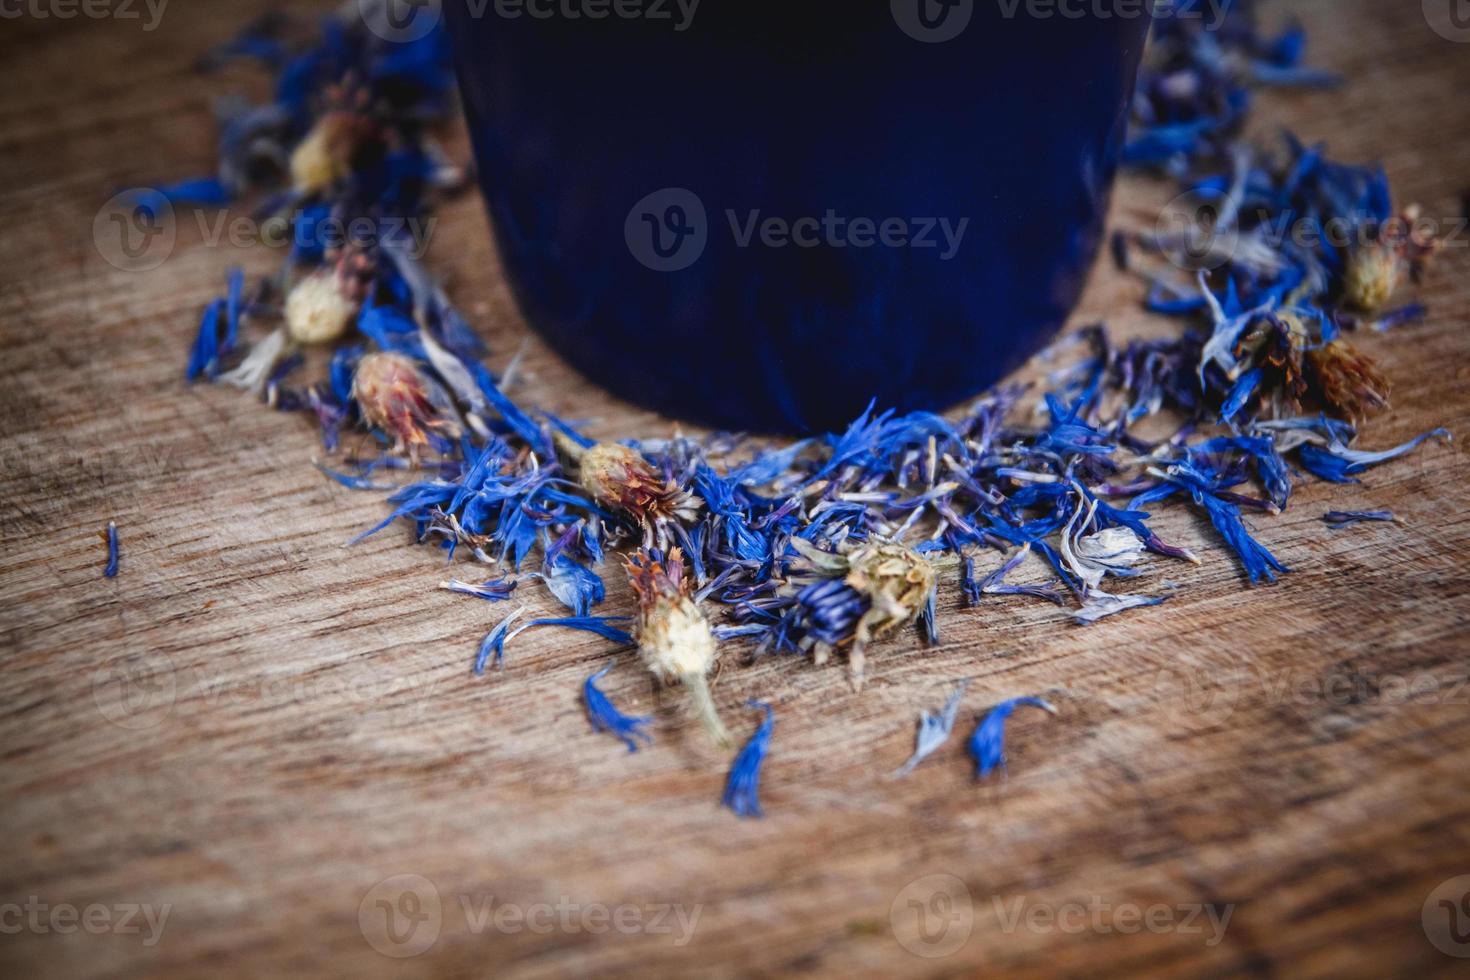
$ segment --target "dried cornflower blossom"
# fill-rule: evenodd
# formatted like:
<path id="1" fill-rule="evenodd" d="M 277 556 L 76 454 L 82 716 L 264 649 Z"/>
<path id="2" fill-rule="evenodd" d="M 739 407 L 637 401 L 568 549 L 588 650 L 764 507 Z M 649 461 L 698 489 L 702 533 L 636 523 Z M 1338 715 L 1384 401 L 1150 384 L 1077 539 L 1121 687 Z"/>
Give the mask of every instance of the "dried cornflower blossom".
<path id="1" fill-rule="evenodd" d="M 322 194 L 350 177 L 353 170 L 353 161 L 360 145 L 374 133 L 375 124 L 361 113 L 346 109 L 336 109 L 323 115 L 292 152 L 290 162 L 292 185 L 297 192 L 306 195 Z"/>
<path id="2" fill-rule="evenodd" d="M 288 335 L 292 341 L 302 344 L 326 344 L 339 340 L 350 330 L 358 314 L 360 300 L 350 294 L 346 285 L 336 270 L 323 266 L 297 282 L 287 295 L 284 313 Z"/>
<path id="3" fill-rule="evenodd" d="M 1444 244 L 1420 221 L 1421 211 L 1418 205 L 1411 205 L 1400 214 L 1390 218 L 1374 231 L 1373 238 L 1354 249 L 1349 258 L 1344 275 L 1344 296 L 1352 306 L 1369 313 L 1377 312 L 1389 302 L 1407 276 L 1418 283 L 1426 266 Z"/>
<path id="4" fill-rule="evenodd" d="M 693 599 L 681 552 L 676 547 L 664 558 L 654 549 L 641 549 L 626 560 L 626 571 L 639 602 L 637 639 L 644 664 L 663 683 L 682 683 L 689 692 L 695 714 L 713 739 L 723 748 L 729 744 L 729 736 L 716 710 L 708 684 L 708 676 L 717 659 L 717 644 L 708 620 Z"/>
<path id="5" fill-rule="evenodd" d="M 1302 351 L 1310 342 L 1309 334 L 1300 318 L 1287 310 L 1262 318 L 1248 331 L 1237 349 L 1237 355 L 1246 363 L 1251 363 L 1263 373 L 1259 386 L 1268 391 L 1279 392 L 1288 405 L 1298 406 L 1309 388 L 1303 372 Z"/>
<path id="6" fill-rule="evenodd" d="M 284 309 L 284 324 L 253 345 L 244 359 L 229 371 L 218 375 L 219 380 L 261 395 L 270 392 L 280 373 L 289 371 L 302 344 L 328 344 L 339 340 L 351 330 L 374 274 L 371 260 L 358 248 L 349 248 L 335 258 L 334 264 L 318 268 L 297 282 L 287 294 Z M 224 310 L 230 328 L 224 346 L 232 348 L 244 308 L 241 276 L 231 275 L 230 294 Z M 204 370 L 209 371 L 208 360 L 218 361 L 218 352 L 211 350 L 216 344 L 210 339 L 217 327 L 206 321 L 196 342 L 196 357 L 207 357 Z M 322 419 L 324 431 L 340 412 L 340 405 L 326 405 L 318 393 L 307 398 Z M 193 362 L 189 370 L 197 374 Z"/>
<path id="7" fill-rule="evenodd" d="M 379 352 L 364 356 L 357 365 L 352 384 L 352 395 L 368 423 L 393 437 L 395 453 L 405 454 L 417 465 L 422 448 L 431 445 L 433 436 L 453 438 L 458 436 L 458 426 L 440 409 L 443 399 L 436 385 L 425 376 L 413 360 L 400 354 Z"/>
<path id="8" fill-rule="evenodd" d="M 936 585 L 936 572 L 930 561 L 909 547 L 895 542 L 874 541 L 860 546 L 848 555 L 850 569 L 845 582 L 868 599 L 870 604 L 868 611 L 859 619 L 849 655 L 849 669 L 854 686 L 860 690 L 864 680 L 866 647 L 871 641 L 882 638 L 915 621 L 932 602 Z"/>
<path id="9" fill-rule="evenodd" d="M 699 504 L 691 494 L 663 475 L 636 450 L 616 443 L 597 443 L 585 448 L 558 432 L 557 445 L 577 466 L 579 483 L 595 503 L 631 517 L 645 530 L 645 547 L 652 544 L 652 532 L 672 520 L 693 521 L 698 516 Z"/>
<path id="10" fill-rule="evenodd" d="M 1366 312 L 1374 312 L 1386 305 L 1398 288 L 1407 270 L 1407 265 L 1396 249 L 1384 242 L 1371 242 L 1360 245 L 1351 252 L 1344 276 L 1344 290 L 1347 301 L 1353 306 Z"/>
<path id="11" fill-rule="evenodd" d="M 1389 384 L 1371 359 L 1339 336 L 1330 321 L 1320 316 L 1310 328 L 1298 311 L 1284 310 L 1259 318 L 1237 344 L 1234 383 L 1221 405 L 1221 418 L 1231 423 L 1258 393 L 1268 398 L 1267 405 L 1299 411 L 1310 396 L 1314 404 L 1350 419 L 1359 419 L 1387 405 Z"/>
<path id="12" fill-rule="evenodd" d="M 1348 419 L 1359 420 L 1388 406 L 1390 384 L 1373 361 L 1345 340 L 1337 339 L 1306 352 L 1307 367 L 1315 382 L 1315 390 L 1324 405 Z"/>
<path id="13" fill-rule="evenodd" d="M 1445 246 L 1445 239 L 1436 235 L 1432 225 L 1420 221 L 1423 209 L 1417 204 L 1411 204 L 1395 220 L 1398 224 L 1390 236 L 1397 240 L 1400 253 L 1408 265 L 1411 279 L 1416 284 L 1421 281 L 1424 271 L 1433 259 Z"/>
<path id="14" fill-rule="evenodd" d="M 913 549 L 895 541 L 875 540 L 863 543 L 844 555 L 826 552 L 799 538 L 793 538 L 791 544 L 824 575 L 841 577 L 845 585 L 862 598 L 866 607 L 851 628 L 851 646 L 848 653 L 850 679 L 854 689 L 861 690 L 864 682 L 867 647 L 871 642 L 885 637 L 916 620 L 930 605 L 937 585 L 934 564 Z M 833 645 L 828 642 L 817 642 L 813 656 L 818 665 L 825 662 Z"/>

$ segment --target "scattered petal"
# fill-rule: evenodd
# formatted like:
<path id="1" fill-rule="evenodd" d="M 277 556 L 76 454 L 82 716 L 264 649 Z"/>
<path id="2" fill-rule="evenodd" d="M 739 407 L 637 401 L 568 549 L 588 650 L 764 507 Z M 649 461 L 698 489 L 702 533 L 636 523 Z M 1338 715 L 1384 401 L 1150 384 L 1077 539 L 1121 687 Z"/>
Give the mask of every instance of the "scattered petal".
<path id="1" fill-rule="evenodd" d="M 748 704 L 753 709 L 765 711 L 765 717 L 732 764 L 721 802 L 742 818 L 759 818 L 764 815 L 759 802 L 759 782 L 762 765 L 767 755 L 773 720 L 773 709 L 768 703 L 752 701 Z"/>
<path id="2" fill-rule="evenodd" d="M 645 740 L 645 744 L 652 744 L 652 735 L 641 729 L 654 720 L 649 716 L 631 716 L 621 713 L 595 684 L 611 670 L 609 666 L 586 678 L 583 687 L 584 702 L 589 719 L 594 731 L 611 733 L 623 741 L 630 753 L 638 751 L 639 739 Z"/>
<path id="3" fill-rule="evenodd" d="M 105 578 L 114 578 L 118 574 L 119 566 L 119 540 L 115 522 L 110 521 L 103 535 L 106 544 L 107 554 L 107 559 L 104 571 Z"/>
<path id="4" fill-rule="evenodd" d="M 969 681 L 961 681 L 940 712 L 932 713 L 926 710 L 921 713 L 914 753 L 901 768 L 894 773 L 895 778 L 910 773 L 921 762 L 939 748 L 949 738 L 955 723 L 962 698 Z"/>
<path id="5" fill-rule="evenodd" d="M 1006 763 L 1004 745 L 1006 722 L 1013 711 L 1019 706 L 1033 706 L 1054 715 L 1058 712 L 1047 702 L 1036 697 L 1026 696 L 1004 701 L 991 710 L 978 725 L 970 741 L 970 751 L 975 760 L 977 779 L 986 779 L 997 767 L 1004 772 Z"/>

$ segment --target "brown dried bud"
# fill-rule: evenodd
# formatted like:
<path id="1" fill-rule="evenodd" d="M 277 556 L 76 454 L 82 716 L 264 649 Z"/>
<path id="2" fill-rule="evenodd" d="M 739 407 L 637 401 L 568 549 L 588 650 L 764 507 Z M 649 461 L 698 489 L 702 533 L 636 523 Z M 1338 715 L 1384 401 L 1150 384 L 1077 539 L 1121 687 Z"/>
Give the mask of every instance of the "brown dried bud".
<path id="1" fill-rule="evenodd" d="M 855 625 L 849 657 L 850 680 L 856 690 L 861 690 L 865 677 L 866 650 L 870 641 L 883 638 L 915 620 L 924 611 L 935 588 L 937 575 L 933 563 L 911 548 L 893 541 L 872 540 L 845 554 L 826 552 L 798 538 L 793 538 L 791 544 L 822 574 L 833 577 L 842 576 L 846 584 L 865 598 L 870 605 Z M 813 658 L 819 665 L 825 661 L 831 648 L 818 643 Z"/>
<path id="2" fill-rule="evenodd" d="M 668 553 L 667 562 L 659 562 L 649 550 L 641 549 L 627 560 L 626 568 L 629 580 L 639 600 L 638 636 L 642 658 L 652 673 L 664 683 L 682 683 L 689 691 L 696 715 L 714 740 L 723 747 L 729 745 L 729 736 L 716 711 L 707 680 L 717 655 L 717 644 L 707 619 L 691 596 L 681 553 L 676 547 Z"/>
<path id="3" fill-rule="evenodd" d="M 1366 312 L 1376 312 L 1389 301 L 1400 285 L 1407 269 L 1407 264 L 1396 249 L 1381 241 L 1359 246 L 1350 256 L 1345 275 L 1345 297 L 1350 304 Z"/>
<path id="4" fill-rule="evenodd" d="M 1238 345 L 1238 353 L 1252 355 L 1254 364 L 1265 371 L 1264 389 L 1280 393 L 1291 404 L 1298 405 L 1309 388 L 1303 372 L 1302 352 L 1310 340 L 1306 327 L 1296 315 L 1289 312 L 1282 312 L 1259 319 Z"/>
<path id="5" fill-rule="evenodd" d="M 395 451 L 407 454 L 416 464 L 420 448 L 429 443 L 428 432 L 434 431 L 451 438 L 458 436 L 458 428 L 453 420 L 443 416 L 440 409 L 442 398 L 433 382 L 427 379 L 411 359 L 395 353 L 372 353 L 362 358 L 356 369 L 352 392 L 366 421 L 394 437 Z"/>
<path id="6" fill-rule="evenodd" d="M 646 528 L 665 520 L 676 518 L 691 520 L 697 516 L 699 503 L 687 492 L 665 478 L 634 449 L 612 443 L 600 443 L 582 451 L 579 458 L 579 477 L 581 485 L 597 504 L 627 513 Z"/>
<path id="7" fill-rule="evenodd" d="M 327 190 L 351 174 L 353 159 L 359 147 L 374 129 L 373 121 L 362 115 L 343 108 L 322 115 L 292 153 L 290 164 L 292 183 L 296 190 L 304 194 L 316 194 Z"/>
<path id="8" fill-rule="evenodd" d="M 1390 385 L 1373 360 L 1340 338 L 1307 353 L 1307 362 L 1315 383 L 1316 393 L 1323 404 L 1334 409 L 1346 418 L 1357 420 L 1388 405 Z"/>
<path id="9" fill-rule="evenodd" d="M 284 311 L 288 332 L 292 340 L 304 344 L 330 343 L 339 340 L 351 327 L 359 311 L 359 302 L 345 291 L 343 281 L 333 269 L 324 267 L 299 281 L 291 290 L 287 297 Z"/>
<path id="10" fill-rule="evenodd" d="M 1366 312 L 1376 312 L 1389 302 L 1407 274 L 1417 284 L 1429 263 L 1444 246 L 1444 241 L 1436 236 L 1432 226 L 1421 222 L 1421 208 L 1417 205 L 1410 205 L 1399 214 L 1390 218 L 1374 231 L 1372 240 L 1358 247 L 1350 256 L 1344 278 L 1345 299 L 1352 305 Z"/>
<path id="11" fill-rule="evenodd" d="M 866 645 L 873 639 L 879 639 L 914 621 L 924 609 L 936 584 L 936 573 L 931 563 L 911 548 L 894 542 L 869 542 L 856 549 L 848 556 L 851 569 L 844 580 L 848 585 L 869 599 L 871 606 L 858 622 L 849 662 L 854 686 L 860 689 L 864 678 Z"/>

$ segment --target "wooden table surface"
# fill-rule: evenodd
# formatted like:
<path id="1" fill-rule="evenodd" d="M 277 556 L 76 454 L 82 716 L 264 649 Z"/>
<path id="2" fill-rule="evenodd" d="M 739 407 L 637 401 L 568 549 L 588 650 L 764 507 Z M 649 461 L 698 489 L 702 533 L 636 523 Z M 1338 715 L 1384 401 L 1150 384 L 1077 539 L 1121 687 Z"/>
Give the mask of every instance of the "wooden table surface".
<path id="1" fill-rule="evenodd" d="M 1249 589 L 1195 514 L 1176 508 L 1161 527 L 1209 556 L 1203 567 L 1167 569 L 1182 588 L 1172 602 L 1083 629 L 1046 604 L 1002 598 L 965 611 L 952 580 L 943 587 L 944 645 L 925 652 L 911 635 L 876 653 L 865 693 L 850 693 L 842 670 L 784 657 L 724 666 L 715 695 L 743 738 L 747 697 L 772 698 L 779 713 L 763 788 L 767 819 L 741 822 L 717 805 L 727 763 L 635 669 L 617 672 L 607 689 L 623 705 L 659 715 L 658 744 L 633 756 L 587 729 L 579 682 L 611 654 L 599 638 L 554 631 L 519 639 L 503 672 L 470 676 L 475 645 L 504 609 L 439 593 L 443 561 L 399 528 L 349 550 L 343 542 L 385 513 L 377 495 L 347 492 L 315 472 L 316 434 L 301 417 L 267 412 L 229 388 L 185 388 L 180 368 L 199 313 L 233 262 L 267 274 L 276 255 L 216 242 L 187 214 L 170 258 L 146 274 L 116 270 L 94 244 L 93 219 L 116 190 L 210 170 L 213 98 L 261 79 L 245 68 L 201 80 L 191 61 L 267 6 L 256 0 L 171 5 L 160 22 L 22 17 L 0 41 L 0 621 L 0 965 L 11 976 L 381 975 L 553 975 L 598 973 L 1084 974 L 1447 975 L 1466 966 L 1439 899 L 1459 900 L 1470 875 L 1470 641 L 1470 463 L 1470 252 L 1464 226 L 1424 286 L 1428 322 L 1362 341 L 1397 382 L 1393 408 L 1367 428 L 1364 444 L 1383 447 L 1442 423 L 1462 437 L 1373 472 L 1357 487 L 1303 484 L 1283 517 L 1251 521 L 1261 540 L 1295 570 L 1274 586 Z M 1253 127 L 1330 140 L 1337 159 L 1384 162 L 1400 196 L 1453 223 L 1470 180 L 1470 47 L 1435 34 L 1415 3 L 1318 0 L 1291 5 L 1311 30 L 1311 61 L 1349 76 L 1339 91 L 1263 95 Z M 441 209 L 430 255 L 503 367 L 525 345 L 523 399 L 617 436 L 660 437 L 672 423 L 603 396 L 526 332 L 499 272 L 479 203 L 469 195 Z M 1057 704 L 1060 718 L 1017 716 L 1010 730 L 1010 778 L 976 785 L 959 737 L 904 782 L 886 777 L 911 752 L 917 710 L 938 704 L 955 678 L 973 677 L 963 720 L 1002 697 L 1034 692 Z M 1174 329 L 1139 313 L 1140 284 L 1099 266 L 1074 325 L 1105 318 L 1121 336 Z M 1169 187 L 1130 177 L 1115 197 L 1114 226 L 1149 227 Z M 1392 507 L 1405 524 L 1327 531 L 1325 509 Z M 115 518 L 123 540 L 122 574 L 104 581 L 98 531 Z M 549 614 L 554 603 L 528 586 L 531 611 Z M 608 609 L 630 605 L 618 582 Z"/>

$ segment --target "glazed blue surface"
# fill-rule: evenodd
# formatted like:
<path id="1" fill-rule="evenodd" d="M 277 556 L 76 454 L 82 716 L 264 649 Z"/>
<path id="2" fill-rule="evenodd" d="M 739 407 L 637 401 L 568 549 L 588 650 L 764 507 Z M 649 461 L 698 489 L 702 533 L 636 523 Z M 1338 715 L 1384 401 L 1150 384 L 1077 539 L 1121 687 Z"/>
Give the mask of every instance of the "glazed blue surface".
<path id="1" fill-rule="evenodd" d="M 683 32 L 671 20 L 501 17 L 493 1 L 475 18 L 464 0 L 445 0 L 464 97 L 493 228 L 517 299 L 531 325 L 584 374 L 629 400 L 687 419 L 739 430 L 798 432 L 841 427 L 874 398 L 885 408 L 943 409 L 993 382 L 1040 347 L 1068 315 L 1096 251 L 1138 60 L 1148 27 L 1146 18 L 1066 19 L 1004 18 L 1002 4 L 977 0 L 965 30 L 943 43 L 922 43 L 900 29 L 890 4 L 873 0 L 704 0 Z M 805 247 L 740 240 L 752 220 L 822 218 L 830 213 L 846 224 L 801 228 Z M 886 243 L 849 223 L 901 218 L 908 237 L 920 238 L 927 220 L 947 219 L 951 238 L 935 223 L 926 237 L 935 247 L 900 245 L 895 223 Z M 652 249 L 655 230 L 671 259 Z"/>

